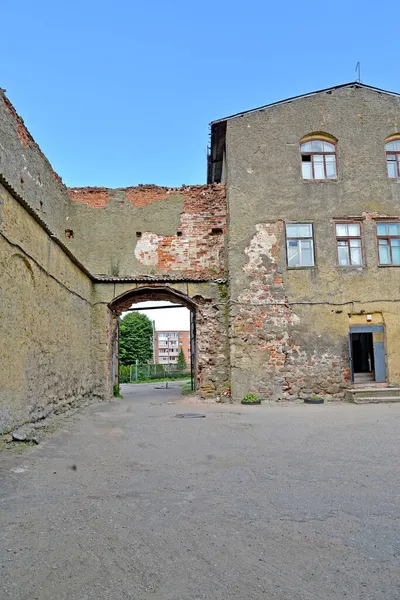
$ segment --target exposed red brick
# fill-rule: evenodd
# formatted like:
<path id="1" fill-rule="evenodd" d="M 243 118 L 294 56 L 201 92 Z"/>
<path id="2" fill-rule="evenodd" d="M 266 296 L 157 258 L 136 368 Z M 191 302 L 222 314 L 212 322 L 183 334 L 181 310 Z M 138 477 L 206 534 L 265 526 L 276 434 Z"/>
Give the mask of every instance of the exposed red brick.
<path id="1" fill-rule="evenodd" d="M 153 185 L 142 186 L 134 187 L 130 187 L 125 189 L 126 199 L 128 201 L 133 205 L 139 207 L 147 205 L 153 202 L 159 201 L 167 199 L 169 195 L 175 191 L 174 189 L 170 188 L 161 187 Z"/>
<path id="2" fill-rule="evenodd" d="M 68 188 L 69 194 L 72 200 L 82 202 L 94 208 L 103 208 L 107 206 L 108 202 L 108 188 L 92 187 L 85 187 L 83 188 Z"/>

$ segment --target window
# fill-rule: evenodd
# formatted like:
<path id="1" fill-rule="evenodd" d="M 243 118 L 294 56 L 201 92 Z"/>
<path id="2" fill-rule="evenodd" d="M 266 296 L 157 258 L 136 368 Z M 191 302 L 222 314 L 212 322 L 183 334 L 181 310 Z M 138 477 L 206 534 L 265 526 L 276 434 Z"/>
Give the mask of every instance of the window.
<path id="1" fill-rule="evenodd" d="M 387 142 L 385 146 L 386 150 L 386 156 L 388 176 L 390 178 L 396 179 L 400 178 L 400 135 L 399 138 L 391 141 Z"/>
<path id="2" fill-rule="evenodd" d="M 338 264 L 341 266 L 358 266 L 362 265 L 361 227 L 360 223 L 336 223 L 335 226 L 336 230 L 337 248 Z"/>
<path id="3" fill-rule="evenodd" d="M 400 265 L 400 223 L 377 223 L 377 229 L 379 260 L 379 265 Z"/>
<path id="4" fill-rule="evenodd" d="M 295 224 L 286 224 L 287 252 L 287 261 L 289 267 L 305 267 L 314 266 L 313 230 L 312 224 L 304 224 L 299 223 Z"/>
<path id="5" fill-rule="evenodd" d="M 336 144 L 320 139 L 312 139 L 301 144 L 302 174 L 303 179 L 311 180 L 337 179 L 336 154 Z"/>

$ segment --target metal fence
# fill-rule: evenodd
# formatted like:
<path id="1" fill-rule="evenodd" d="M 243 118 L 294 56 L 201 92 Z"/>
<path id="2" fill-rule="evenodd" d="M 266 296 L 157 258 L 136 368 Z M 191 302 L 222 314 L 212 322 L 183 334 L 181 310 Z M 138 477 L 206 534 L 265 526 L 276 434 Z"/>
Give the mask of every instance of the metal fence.
<path id="1" fill-rule="evenodd" d="M 137 363 L 132 365 L 120 365 L 119 372 L 119 383 L 131 383 L 137 381 L 150 381 L 156 379 L 175 379 L 190 378 L 191 375 L 190 370 L 185 369 L 183 370 L 178 367 L 178 365 L 150 364 L 141 364 Z"/>

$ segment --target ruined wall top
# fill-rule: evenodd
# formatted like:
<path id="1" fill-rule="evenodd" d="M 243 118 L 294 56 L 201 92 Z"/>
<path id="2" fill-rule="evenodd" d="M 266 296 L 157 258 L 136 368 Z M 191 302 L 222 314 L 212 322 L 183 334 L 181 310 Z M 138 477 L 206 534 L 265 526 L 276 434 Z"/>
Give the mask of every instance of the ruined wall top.
<path id="1" fill-rule="evenodd" d="M 52 231 L 58 235 L 63 231 L 66 214 L 66 207 L 69 201 L 67 189 L 60 177 L 54 170 L 26 127 L 23 120 L 2 90 L 0 94 L 0 172 L 5 181 L 47 225 Z"/>
<path id="2" fill-rule="evenodd" d="M 88 266 L 89 270 L 97 276 L 134 277 L 146 275 L 154 277 L 180 278 L 219 278 L 225 275 L 226 203 L 224 184 L 172 187 L 149 185 L 116 189 L 98 188 L 73 188 L 68 191 L 73 201 L 69 206 L 66 224 L 66 242 L 73 253 Z"/>
<path id="3" fill-rule="evenodd" d="M 32 212 L 92 275 L 115 277 L 123 276 L 134 277 L 138 276 L 197 279 L 218 278 L 226 274 L 225 255 L 226 213 L 225 189 L 223 185 L 184 186 L 177 188 L 142 185 L 118 189 L 91 187 L 67 189 L 33 138 L 16 110 L 2 90 L 0 94 L 0 175 L 5 185 L 19 197 Z"/>

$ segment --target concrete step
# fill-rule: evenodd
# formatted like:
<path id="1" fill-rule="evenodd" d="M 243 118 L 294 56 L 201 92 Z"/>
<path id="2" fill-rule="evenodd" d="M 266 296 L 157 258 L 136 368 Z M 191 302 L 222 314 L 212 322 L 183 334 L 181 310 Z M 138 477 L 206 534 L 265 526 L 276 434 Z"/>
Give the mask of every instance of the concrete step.
<path id="1" fill-rule="evenodd" d="M 346 392 L 346 399 L 350 402 L 361 404 L 362 403 L 396 402 L 400 402 L 400 388 L 378 387 L 372 387 L 358 389 L 351 389 Z"/>
<path id="2" fill-rule="evenodd" d="M 354 398 L 353 398 L 352 402 L 357 404 L 378 403 L 383 403 L 400 402 L 400 396 L 368 396 L 370 397 Z"/>
<path id="3" fill-rule="evenodd" d="M 354 377 L 354 381 L 362 383 L 363 382 L 367 382 L 374 381 L 374 377 L 372 373 L 369 373 L 365 374 L 356 374 Z"/>

